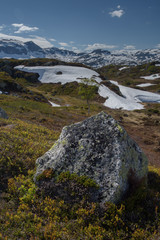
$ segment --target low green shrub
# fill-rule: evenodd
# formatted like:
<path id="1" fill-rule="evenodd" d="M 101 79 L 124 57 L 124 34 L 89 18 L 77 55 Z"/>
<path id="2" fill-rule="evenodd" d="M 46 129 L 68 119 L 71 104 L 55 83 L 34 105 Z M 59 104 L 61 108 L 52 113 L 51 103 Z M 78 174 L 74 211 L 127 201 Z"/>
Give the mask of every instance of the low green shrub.
<path id="1" fill-rule="evenodd" d="M 86 176 L 79 176 L 75 173 L 71 174 L 70 172 L 63 172 L 57 175 L 58 174 L 51 169 L 47 169 L 38 176 L 37 175 L 36 181 L 38 184 L 39 189 L 39 193 L 43 195 L 44 196 L 49 196 L 54 199 L 62 199 L 66 202 L 70 204 L 73 203 L 78 203 L 83 200 L 83 202 L 91 201 L 95 201 L 95 200 L 97 196 L 98 185 L 91 179 Z"/>
<path id="2" fill-rule="evenodd" d="M 1 130 L 0 143 L 0 150 L 1 154 L 0 159 L 0 173 L 1 177 L 0 182 L 0 189 L 2 190 L 6 188 L 8 179 L 12 177 L 16 176 L 20 174 L 27 174 L 27 171 L 35 168 L 35 163 L 36 159 L 46 152 L 53 144 L 55 140 L 56 140 L 58 136 L 57 132 L 48 129 L 44 127 L 31 124 L 25 122 L 20 120 L 5 120 L 0 119 Z"/>
<path id="3" fill-rule="evenodd" d="M 107 202 L 103 205 L 101 205 L 97 202 L 84 201 L 83 198 L 76 202 L 68 202 L 63 199 L 63 195 L 57 199 L 44 195 L 40 195 L 33 180 L 34 171 L 28 171 L 27 176 L 22 175 L 9 179 L 8 186 L 8 195 L 3 199 L 7 199 L 6 205 L 0 205 L 1 216 L 0 217 L 0 223 L 1 239 L 65 239 L 74 239 L 125 240 L 158 239 L 159 235 L 160 221 L 160 213 L 159 178 L 159 170 L 152 168 L 152 172 L 157 172 L 156 178 L 150 172 L 148 187 L 140 186 L 130 193 L 123 202 L 117 205 Z M 77 175 L 66 172 L 61 174 L 58 176 L 54 175 L 55 179 L 55 182 L 63 184 L 64 189 L 68 194 L 68 189 L 65 184 L 67 182 L 71 185 L 73 180 L 75 180 L 77 184 L 86 182 L 87 177 L 79 178 Z M 47 169 L 46 174 L 47 179 L 51 179 L 53 172 Z"/>

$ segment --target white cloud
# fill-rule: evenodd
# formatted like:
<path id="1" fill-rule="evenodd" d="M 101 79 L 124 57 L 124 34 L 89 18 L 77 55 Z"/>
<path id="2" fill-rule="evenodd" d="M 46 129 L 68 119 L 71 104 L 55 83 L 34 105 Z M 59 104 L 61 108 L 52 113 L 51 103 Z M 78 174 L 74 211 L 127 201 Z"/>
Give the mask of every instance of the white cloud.
<path id="1" fill-rule="evenodd" d="M 91 51 L 98 49 L 112 49 L 118 47 L 114 45 L 113 45 L 99 44 L 101 43 L 96 43 L 92 45 L 88 45 L 86 49 L 84 50 Z"/>
<path id="2" fill-rule="evenodd" d="M 14 27 L 19 29 L 14 32 L 15 33 L 30 32 L 38 30 L 40 28 L 34 27 L 25 26 L 24 24 L 19 24 L 15 23 L 11 25 Z"/>
<path id="3" fill-rule="evenodd" d="M 5 25 L 4 24 L 0 26 L 0 31 L 4 29 Z"/>
<path id="4" fill-rule="evenodd" d="M 74 51 L 76 53 L 80 53 L 82 51 L 80 50 L 76 47 L 72 47 L 72 51 Z"/>
<path id="5" fill-rule="evenodd" d="M 120 10 L 115 10 L 111 12 L 108 13 L 112 16 L 110 17 L 116 17 L 120 18 L 121 17 L 125 14 L 124 10 L 120 9 L 120 5 L 119 5 L 116 7 Z"/>
<path id="6" fill-rule="evenodd" d="M 12 26 L 20 28 L 19 27 L 23 26 L 23 24 L 18 24 L 14 23 L 16 24 L 12 24 Z"/>
<path id="7" fill-rule="evenodd" d="M 126 50 L 135 50 L 137 48 L 133 45 L 127 45 L 123 48 Z"/>
<path id="8" fill-rule="evenodd" d="M 50 38 L 52 39 L 48 39 L 51 41 L 56 42 L 56 39 Z"/>
<path id="9" fill-rule="evenodd" d="M 72 50 L 78 50 L 78 48 L 76 47 L 72 47 Z"/>
<path id="10" fill-rule="evenodd" d="M 67 50 L 63 47 L 60 47 L 59 49 L 63 50 Z"/>
<path id="11" fill-rule="evenodd" d="M 160 48 L 160 44 L 157 44 L 156 48 Z"/>
<path id="12" fill-rule="evenodd" d="M 53 44 L 52 44 L 45 38 L 39 36 L 33 35 L 30 36 L 31 38 L 30 37 L 31 41 L 35 42 L 36 44 L 43 48 L 53 47 Z"/>
<path id="13" fill-rule="evenodd" d="M 74 41 L 70 41 L 70 44 L 74 44 L 75 42 Z"/>
<path id="14" fill-rule="evenodd" d="M 69 45 L 68 44 L 63 42 L 59 42 L 58 44 L 63 47 L 68 47 Z"/>
<path id="15" fill-rule="evenodd" d="M 0 39 L 9 39 L 18 40 L 23 42 L 32 41 L 38 45 L 43 48 L 53 47 L 53 45 L 46 39 L 42 37 L 36 36 L 33 35 L 26 38 L 17 36 L 8 35 L 0 33 Z"/>

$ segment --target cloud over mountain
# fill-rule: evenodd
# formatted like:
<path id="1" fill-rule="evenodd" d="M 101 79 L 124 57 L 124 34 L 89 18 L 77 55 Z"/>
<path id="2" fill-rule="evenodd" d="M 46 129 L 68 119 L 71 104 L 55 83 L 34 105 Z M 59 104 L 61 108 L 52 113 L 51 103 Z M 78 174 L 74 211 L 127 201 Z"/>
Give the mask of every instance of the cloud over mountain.
<path id="1" fill-rule="evenodd" d="M 22 23 L 20 24 L 14 23 L 11 25 L 19 30 L 16 30 L 14 33 L 31 32 L 38 30 L 40 28 L 35 27 L 31 27 L 27 26 Z"/>
<path id="2" fill-rule="evenodd" d="M 1 33 L 0 34 L 0 39 L 11 39 L 21 41 L 23 42 L 32 41 L 38 45 L 39 46 L 43 48 L 53 47 L 53 44 L 52 44 L 45 38 L 34 35 L 30 35 L 29 37 L 24 37 L 9 35 Z"/>
<path id="3" fill-rule="evenodd" d="M 137 48 L 133 45 L 125 45 L 124 48 L 126 50 L 135 50 Z"/>
<path id="4" fill-rule="evenodd" d="M 68 43 L 60 42 L 59 41 L 59 45 L 63 47 L 68 47 L 69 46 Z"/>
<path id="5" fill-rule="evenodd" d="M 0 25 L 0 31 L 4 29 L 5 25 L 3 24 L 4 25 Z"/>
<path id="6" fill-rule="evenodd" d="M 114 45 L 110 45 L 98 43 L 95 43 L 91 45 L 90 44 L 87 46 L 85 50 L 88 51 L 92 51 L 98 49 L 112 49 L 118 47 Z"/>

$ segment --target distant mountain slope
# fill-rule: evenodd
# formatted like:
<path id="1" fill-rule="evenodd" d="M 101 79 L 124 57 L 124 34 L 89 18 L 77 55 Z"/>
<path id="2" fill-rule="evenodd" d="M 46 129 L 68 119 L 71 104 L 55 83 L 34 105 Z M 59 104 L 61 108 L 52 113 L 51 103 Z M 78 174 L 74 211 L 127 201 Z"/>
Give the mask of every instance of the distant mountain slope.
<path id="1" fill-rule="evenodd" d="M 5 40 L 0 40 L 0 58 L 17 58 L 15 59 L 32 58 L 39 57 L 41 58 L 45 57 L 44 50 L 33 42 L 31 41 L 23 43 L 23 42 L 17 40 L 13 40 L 3 39 Z"/>
<path id="2" fill-rule="evenodd" d="M 0 58 L 14 58 L 18 59 L 39 58 L 52 58 L 62 60 L 62 61 L 82 63 L 89 66 L 97 68 L 102 66 L 111 64 L 120 65 L 137 65 L 154 61 L 160 62 L 160 49 L 135 50 L 130 51 L 124 50 L 118 50 L 110 52 L 110 51 L 99 49 L 97 49 L 89 53 L 84 52 L 80 53 L 76 53 L 72 51 L 59 49 L 54 47 L 50 48 L 42 48 L 37 45 L 31 41 L 25 43 L 20 41 L 14 40 L 2 39 L 4 40 L 0 40 Z"/>

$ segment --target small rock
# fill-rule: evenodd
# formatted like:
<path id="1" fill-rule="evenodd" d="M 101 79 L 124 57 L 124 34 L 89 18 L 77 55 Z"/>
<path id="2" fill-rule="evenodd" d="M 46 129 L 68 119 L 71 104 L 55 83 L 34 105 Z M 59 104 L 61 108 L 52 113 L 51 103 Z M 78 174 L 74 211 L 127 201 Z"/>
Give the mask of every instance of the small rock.
<path id="1" fill-rule="evenodd" d="M 63 72 L 60 71 L 56 72 L 56 75 L 62 75 L 62 73 Z"/>
<path id="2" fill-rule="evenodd" d="M 0 109 L 0 118 L 8 119 L 8 116 L 5 111 L 1 108 Z"/>

